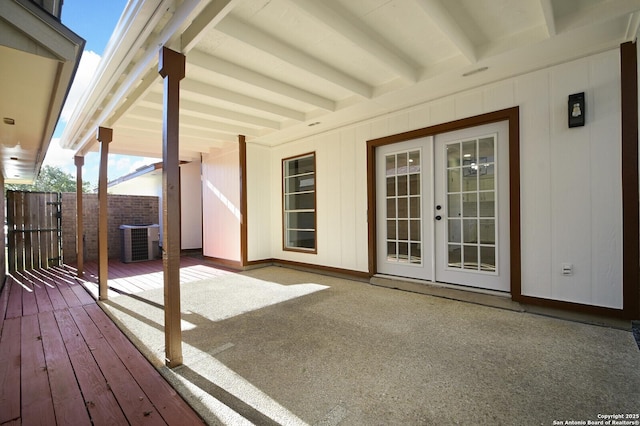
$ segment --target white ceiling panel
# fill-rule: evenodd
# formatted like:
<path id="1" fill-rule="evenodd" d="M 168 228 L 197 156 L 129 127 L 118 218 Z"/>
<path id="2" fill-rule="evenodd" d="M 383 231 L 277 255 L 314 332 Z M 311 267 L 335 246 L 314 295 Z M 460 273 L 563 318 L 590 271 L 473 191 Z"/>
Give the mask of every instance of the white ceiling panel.
<path id="1" fill-rule="evenodd" d="M 176 29 L 170 47 L 186 54 L 186 77 L 181 83 L 181 117 L 185 157 L 204 152 L 222 142 L 237 140 L 237 135 L 244 134 L 248 142 L 275 145 L 467 89 L 616 47 L 634 37 L 638 29 L 640 0 L 250 0 L 193 0 L 198 4 Z M 62 142 L 82 153 L 92 147 L 94 130 L 101 118 L 114 125 L 114 142 L 120 131 L 127 144 L 114 144 L 114 148 L 144 153 L 157 149 L 158 122 L 162 106 L 162 86 L 160 78 L 155 76 L 157 61 L 140 70 L 145 47 L 125 66 L 114 64 L 114 69 L 127 69 L 108 92 L 116 95 L 112 103 L 105 94 L 100 101 L 80 106 L 91 119 L 70 124 Z M 152 34 L 162 34 L 188 1 L 167 0 L 175 6 L 170 11 L 141 14 L 132 28 L 141 28 L 139 20 L 158 23 L 140 45 L 156 48 Z M 488 71 L 465 78 L 462 74 L 486 66 Z"/>

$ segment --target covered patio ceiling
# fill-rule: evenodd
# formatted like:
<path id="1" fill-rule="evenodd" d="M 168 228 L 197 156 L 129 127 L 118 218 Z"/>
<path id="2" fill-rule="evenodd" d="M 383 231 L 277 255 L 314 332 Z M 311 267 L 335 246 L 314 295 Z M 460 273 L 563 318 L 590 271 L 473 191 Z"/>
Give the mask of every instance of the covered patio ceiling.
<path id="1" fill-rule="evenodd" d="M 131 0 L 123 13 L 90 88 L 75 111 L 62 136 L 62 147 L 74 149 L 81 155 L 97 148 L 96 127 L 112 127 L 115 133 L 108 151 L 121 154 L 161 156 L 163 83 L 157 71 L 159 48 L 164 45 L 187 55 L 186 77 L 181 83 L 180 159 L 192 160 L 226 142 L 237 142 L 237 135 L 245 135 L 247 142 L 273 146 L 492 82 L 609 49 L 635 39 L 640 21 L 640 0 L 322 0 Z"/>

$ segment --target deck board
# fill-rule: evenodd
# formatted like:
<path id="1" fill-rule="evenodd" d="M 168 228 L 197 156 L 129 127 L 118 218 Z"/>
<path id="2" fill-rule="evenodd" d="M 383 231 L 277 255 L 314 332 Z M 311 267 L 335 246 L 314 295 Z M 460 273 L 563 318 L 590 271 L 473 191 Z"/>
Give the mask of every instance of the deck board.
<path id="1" fill-rule="evenodd" d="M 0 424 L 16 419 L 20 419 L 20 393 L 16 390 L 20 389 L 20 367 L 21 317 L 5 319 L 0 342 L 0 379 Z"/>
<path id="2" fill-rule="evenodd" d="M 83 400 L 80 388 L 75 377 L 71 363 L 67 355 L 63 340 L 52 312 L 43 312 L 38 314 L 46 363 L 56 417 L 56 421 L 60 424 L 79 425 L 91 425 L 91 421 Z"/>
<path id="3" fill-rule="evenodd" d="M 196 424 L 200 421 L 198 417 L 170 385 L 165 379 L 153 373 L 154 368 L 135 347 L 128 338 L 121 333 L 114 324 L 99 307 L 94 305 L 85 307 L 86 311 L 100 329 L 105 338 L 120 348 L 118 355 L 122 360 L 127 359 L 129 370 L 151 401 L 168 424 Z"/>
<path id="4" fill-rule="evenodd" d="M 30 315 L 21 317 L 21 416 L 23 424 L 56 424 L 52 397 L 50 389 L 39 324 L 37 315 Z"/>
<path id="5" fill-rule="evenodd" d="M 46 289 L 47 283 L 42 283 L 42 284 L 34 286 L 34 291 L 39 312 L 49 312 L 54 310 L 50 297 Z"/>
<path id="6" fill-rule="evenodd" d="M 119 404 L 128 420 L 135 424 L 144 424 L 153 425 L 166 424 L 150 402 L 119 357 L 83 308 L 71 308 L 70 312 L 94 357 L 105 377 L 110 388 L 114 393 Z"/>
<path id="7" fill-rule="evenodd" d="M 95 424 L 111 425 L 124 425 L 128 424 L 127 420 L 99 368 L 87 344 L 80 335 L 80 331 L 68 310 L 55 311 L 55 316 L 64 341 L 76 376 L 82 390 L 86 406 Z"/>
<path id="8" fill-rule="evenodd" d="M 6 313 L 6 318 L 17 318 L 22 316 L 22 290 L 21 285 L 15 282 L 11 282 L 8 305 Z"/>
<path id="9" fill-rule="evenodd" d="M 94 286 L 97 281 L 97 268 L 90 263 L 84 280 L 78 279 L 72 266 L 56 267 L 45 270 L 35 270 L 9 275 L 0 294 L 0 410 L 1 426 L 34 424 L 61 425 L 120 425 L 139 424 L 160 425 L 205 424 L 202 420 L 117 327 L 98 305 L 86 287 Z M 126 287 L 137 292 L 145 289 L 162 287 L 162 264 L 157 262 L 133 267 L 116 262 L 108 283 L 122 293 Z M 111 289 L 110 294 L 119 294 Z"/>

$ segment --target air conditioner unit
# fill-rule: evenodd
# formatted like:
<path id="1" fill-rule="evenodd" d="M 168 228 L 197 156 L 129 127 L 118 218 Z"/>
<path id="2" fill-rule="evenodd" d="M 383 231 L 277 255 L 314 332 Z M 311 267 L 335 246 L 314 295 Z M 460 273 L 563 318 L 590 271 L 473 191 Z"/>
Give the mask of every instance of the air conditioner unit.
<path id="1" fill-rule="evenodd" d="M 159 257 L 159 225 L 156 224 L 152 225 L 120 225 L 121 235 L 121 258 L 122 262 L 126 263 L 150 260 L 155 259 Z"/>

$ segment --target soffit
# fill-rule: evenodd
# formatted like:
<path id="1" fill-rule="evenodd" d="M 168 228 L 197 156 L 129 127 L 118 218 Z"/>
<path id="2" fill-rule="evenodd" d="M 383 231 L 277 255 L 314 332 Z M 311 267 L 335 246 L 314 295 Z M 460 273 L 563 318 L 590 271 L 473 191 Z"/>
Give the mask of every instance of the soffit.
<path id="1" fill-rule="evenodd" d="M 37 175 L 47 150 L 84 46 L 84 40 L 70 31 L 52 16 L 29 0 L 4 0 L 0 4 L 0 89 L 0 163 L 6 183 L 31 183 Z"/>
<path id="2" fill-rule="evenodd" d="M 245 135 L 248 142 L 272 146 L 461 91 L 544 67 L 617 47 L 623 42 L 635 39 L 639 20 L 640 0 L 521 0 L 517 1 L 469 0 L 240 0 L 199 2 L 182 26 L 189 36 L 174 33 L 172 48 L 183 51 L 187 59 L 186 77 L 181 83 L 181 158 L 187 160 L 196 158 L 223 143 L 236 141 L 239 134 Z M 119 98 L 96 103 L 88 113 L 102 122 L 87 120 L 66 135 L 65 144 L 82 152 L 95 148 L 94 130 L 99 124 L 114 128 L 114 140 L 109 147 L 111 152 L 158 156 L 161 151 L 162 103 L 162 82 L 157 75 L 157 61 L 139 74 L 130 90 L 114 84 L 109 94 L 119 93 Z M 213 22 L 194 37 L 191 30 L 203 15 Z M 119 82 L 126 81 L 136 64 L 131 62 Z M 462 74 L 485 67 L 489 70 L 467 77 Z M 157 22 L 170 22 L 176 7 Z M 153 33 L 158 34 L 164 28 L 160 25 Z"/>

